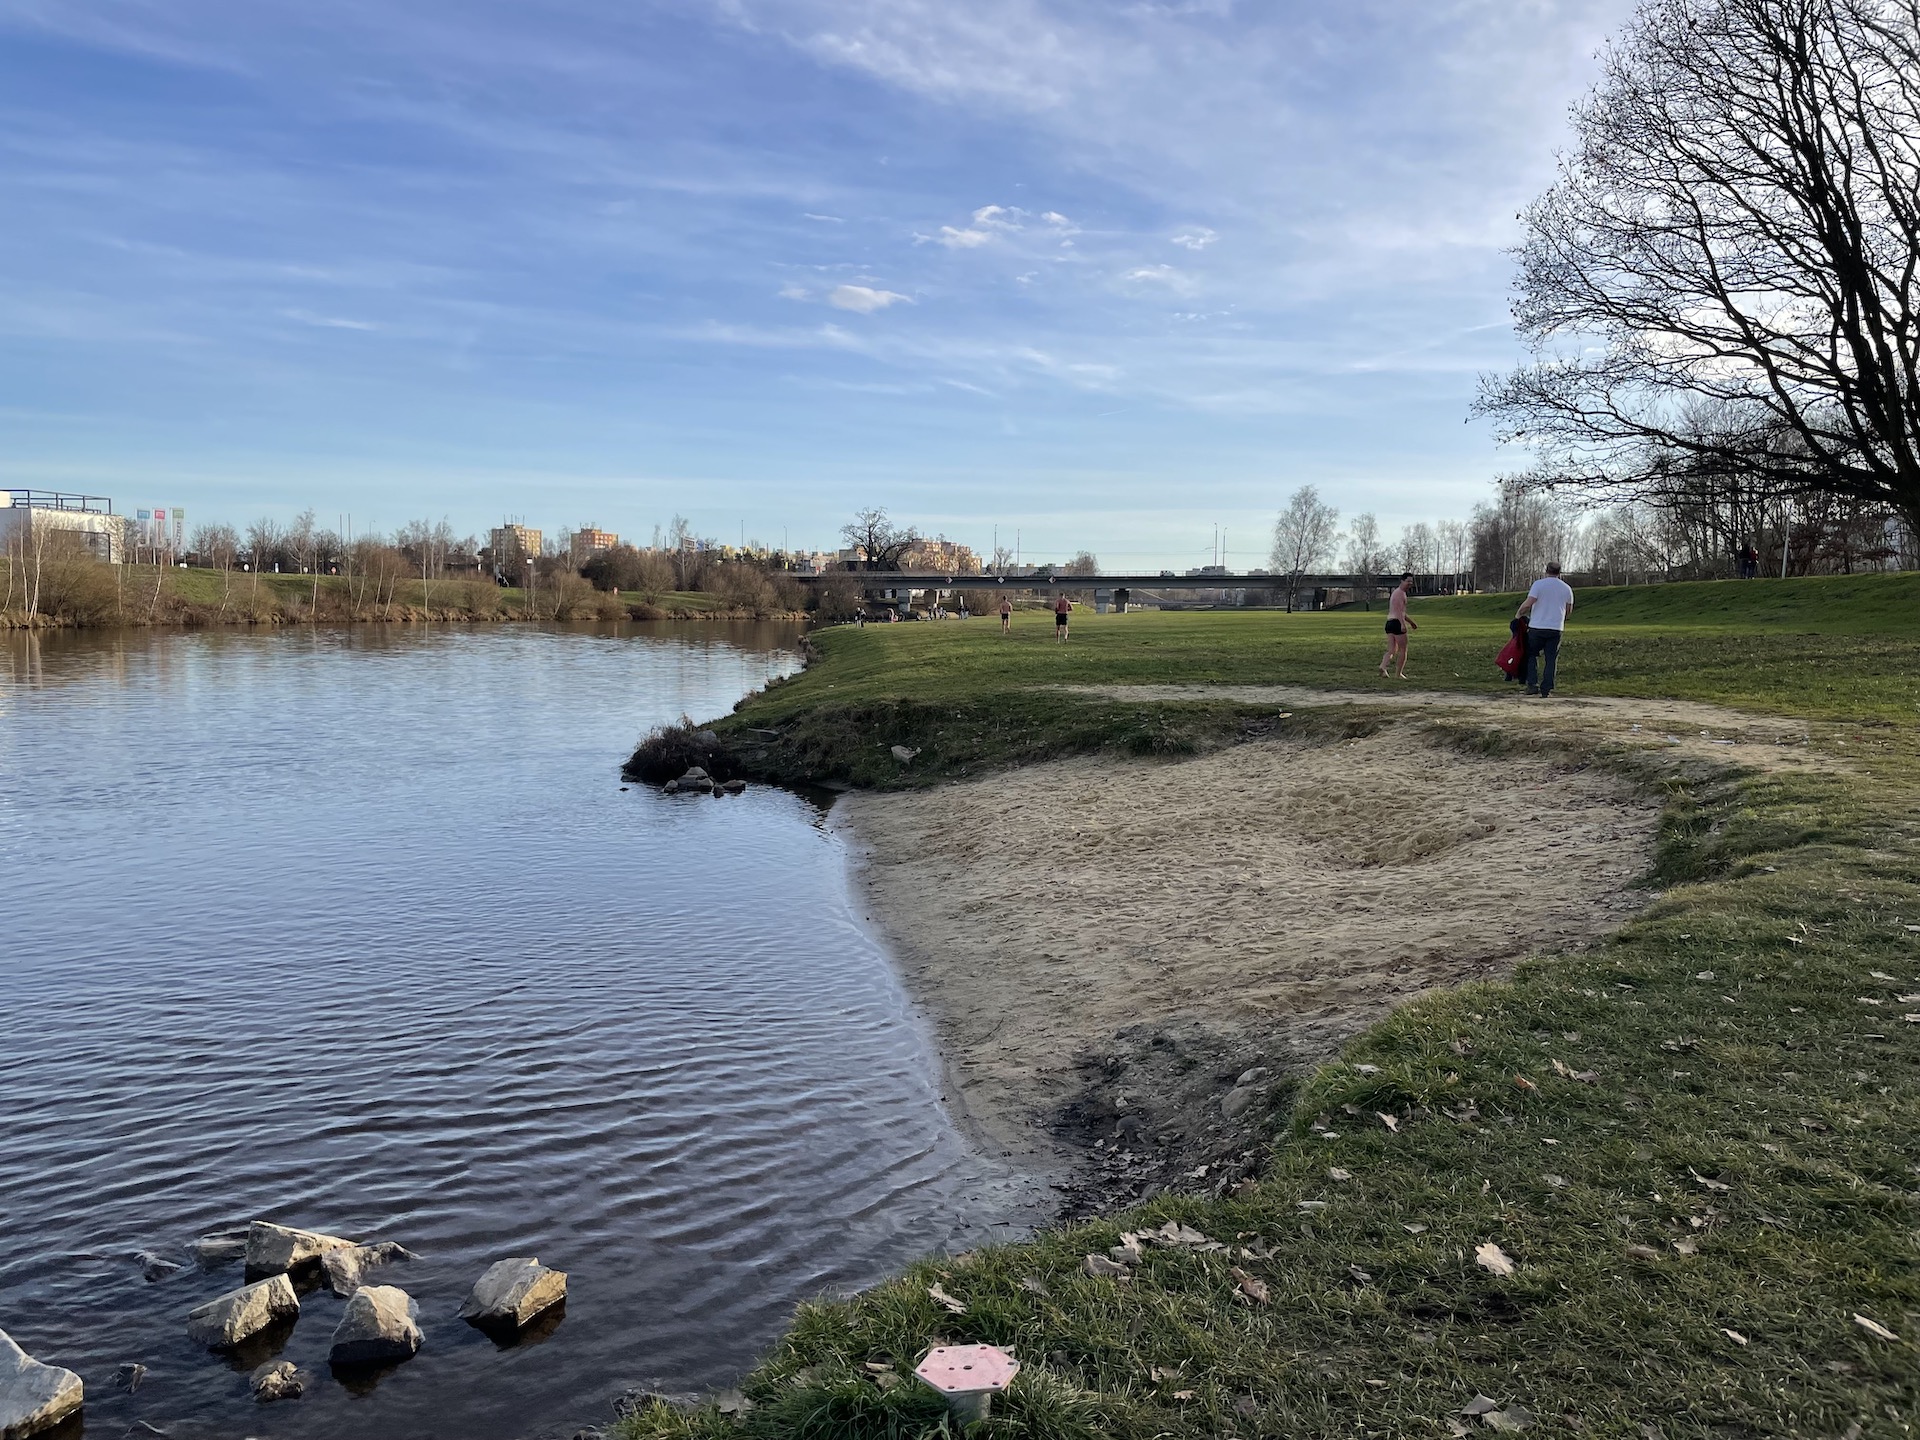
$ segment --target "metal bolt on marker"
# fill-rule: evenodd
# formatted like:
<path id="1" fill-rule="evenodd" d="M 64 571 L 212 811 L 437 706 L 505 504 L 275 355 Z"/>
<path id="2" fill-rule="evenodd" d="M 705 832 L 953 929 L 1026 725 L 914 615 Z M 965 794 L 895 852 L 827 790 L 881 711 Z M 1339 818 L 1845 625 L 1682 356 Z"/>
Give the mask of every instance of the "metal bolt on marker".
<path id="1" fill-rule="evenodd" d="M 950 1411 L 963 1425 L 987 1419 L 993 1395 L 1005 1392 L 1021 1367 L 1019 1362 L 999 1348 L 988 1345 L 934 1347 L 915 1369 L 917 1377 L 947 1397 Z"/>

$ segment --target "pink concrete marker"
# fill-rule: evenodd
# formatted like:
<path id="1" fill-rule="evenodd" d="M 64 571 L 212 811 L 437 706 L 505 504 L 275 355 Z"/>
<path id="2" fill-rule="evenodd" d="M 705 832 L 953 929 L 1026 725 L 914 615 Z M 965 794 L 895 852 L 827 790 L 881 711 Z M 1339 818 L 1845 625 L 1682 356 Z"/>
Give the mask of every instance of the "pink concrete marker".
<path id="1" fill-rule="evenodd" d="M 1019 1362 L 997 1347 L 986 1345 L 934 1347 L 916 1368 L 915 1375 L 946 1396 L 953 1415 L 964 1424 L 986 1419 L 993 1395 L 1005 1392 L 1021 1367 Z"/>

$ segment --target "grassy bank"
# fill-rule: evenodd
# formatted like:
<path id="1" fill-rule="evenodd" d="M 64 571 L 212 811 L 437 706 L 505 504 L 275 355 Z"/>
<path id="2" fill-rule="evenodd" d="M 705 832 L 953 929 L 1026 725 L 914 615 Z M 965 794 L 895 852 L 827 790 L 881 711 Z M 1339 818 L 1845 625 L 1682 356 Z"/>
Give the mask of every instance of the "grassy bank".
<path id="1" fill-rule="evenodd" d="M 645 598 L 595 591 L 582 580 L 530 591 L 478 579 L 412 579 L 246 573 L 211 569 L 101 564 L 71 557 L 48 565 L 36 626 L 186 625 L 451 621 L 768 619 L 729 607 L 718 597 L 700 592 L 670 592 Z M 0 559 L 0 628 L 25 625 L 24 576 Z"/>
<path id="2" fill-rule="evenodd" d="M 1364 1035 L 1341 1060 L 1274 1096 L 1267 1173 L 1248 1189 L 1220 1199 L 1167 1196 L 1125 1216 L 962 1257 L 936 1258 L 857 1298 L 811 1305 L 743 1388 L 755 1407 L 743 1417 L 656 1407 L 623 1424 L 627 1436 L 908 1437 L 943 1433 L 944 1409 L 909 1373 L 930 1344 L 981 1341 L 1014 1348 L 1027 1368 L 986 1433 L 1014 1436 L 1445 1436 L 1492 1428 L 1617 1437 L 1911 1436 L 1920 1384 L 1920 745 L 1913 734 L 1920 656 L 1908 635 L 1914 577 L 1681 587 L 1584 595 L 1566 655 L 1568 691 L 1673 695 L 1807 717 L 1818 738 L 1852 740 L 1848 772 L 1669 774 L 1654 904 L 1599 949 L 1529 960 L 1513 978 L 1420 999 Z M 1040 627 L 1002 642 L 996 628 L 926 625 L 823 634 L 814 668 L 743 707 L 725 733 L 777 732 L 760 763 L 900 782 L 866 753 L 890 732 L 926 744 L 917 779 L 1077 748 L 1154 751 L 1229 738 L 1250 718 L 1245 708 L 1074 701 L 1038 688 L 1063 683 L 1272 682 L 1350 686 L 1373 673 L 1378 617 L 1121 616 L 1082 625 L 1063 652 Z M 1512 602 L 1472 599 L 1420 607 L 1413 656 L 1426 686 L 1486 684 L 1471 673 L 1497 643 Z M 1124 1280 L 1085 1274 L 1082 1259 L 1174 1219 L 1225 1247 L 1149 1244 Z M 1457 720 L 1453 743 L 1484 748 L 1522 742 Z"/>
<path id="3" fill-rule="evenodd" d="M 1218 702 L 1131 706 L 1062 694 L 1058 686 L 1135 684 L 1291 684 L 1388 691 L 1402 684 L 1379 679 L 1382 614 L 1157 613 L 1099 616 L 1077 612 L 1068 645 L 1055 644 L 1050 616 L 1018 615 L 1008 638 L 991 619 L 824 630 L 813 637 L 818 661 L 805 672 L 749 700 L 718 727 L 742 752 L 751 773 L 786 782 L 847 780 L 866 787 L 915 784 L 1070 752 L 1183 753 L 1234 735 L 1247 718 L 1245 707 Z M 1599 589 L 1581 591 L 1561 659 L 1560 693 L 1683 698 L 1800 717 L 1858 722 L 1881 730 L 1920 716 L 1920 573 Z M 1427 690 L 1500 692 L 1494 663 L 1518 596 L 1474 596 L 1415 603 L 1409 683 Z M 923 753 L 905 770 L 890 755 L 896 743 Z"/>

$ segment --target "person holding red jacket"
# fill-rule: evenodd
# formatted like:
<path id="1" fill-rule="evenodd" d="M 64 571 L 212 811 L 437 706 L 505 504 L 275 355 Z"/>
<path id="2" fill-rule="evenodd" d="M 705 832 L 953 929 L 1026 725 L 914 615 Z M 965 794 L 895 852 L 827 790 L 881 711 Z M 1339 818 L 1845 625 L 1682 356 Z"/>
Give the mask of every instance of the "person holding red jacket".
<path id="1" fill-rule="evenodd" d="M 1510 622 L 1510 640 L 1497 655 L 1496 664 L 1503 673 L 1503 679 L 1508 682 L 1522 680 L 1525 673 L 1529 626 L 1528 618 L 1516 615 Z"/>

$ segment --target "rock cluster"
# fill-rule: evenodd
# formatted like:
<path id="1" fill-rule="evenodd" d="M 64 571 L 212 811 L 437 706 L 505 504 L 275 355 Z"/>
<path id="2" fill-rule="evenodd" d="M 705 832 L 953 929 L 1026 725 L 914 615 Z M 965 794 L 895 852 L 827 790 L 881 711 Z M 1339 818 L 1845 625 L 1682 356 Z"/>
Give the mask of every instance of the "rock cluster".
<path id="1" fill-rule="evenodd" d="M 244 1258 L 248 1283 L 195 1306 L 185 1316 L 188 1336 L 215 1351 L 232 1352 L 280 1324 L 283 1338 L 303 1309 L 292 1276 L 319 1271 L 328 1289 L 346 1301 L 329 1349 L 329 1363 L 344 1369 L 401 1362 L 418 1353 L 424 1342 L 417 1302 L 398 1286 L 367 1283 L 370 1271 L 419 1258 L 397 1242 L 362 1242 L 257 1220 L 244 1228 L 204 1235 L 186 1247 L 205 1269 Z M 77 1374 L 30 1358 L 0 1330 L 0 1440 L 24 1440 L 56 1426 L 81 1408 L 85 1391 Z M 459 1315 L 496 1336 L 515 1334 L 543 1315 L 557 1321 L 569 1278 L 529 1257 L 514 1257 L 493 1263 L 475 1283 Z M 300 1397 L 312 1379 L 290 1362 L 269 1360 L 251 1374 L 250 1389 L 260 1404 Z M 134 1256 L 150 1280 L 164 1279 L 184 1268 L 145 1250 Z M 115 1378 L 118 1388 L 133 1394 L 148 1371 L 144 1364 L 122 1364 Z"/>
<path id="2" fill-rule="evenodd" d="M 726 794 L 735 795 L 742 793 L 747 787 L 745 781 L 737 779 L 722 782 L 715 779 L 703 767 L 693 766 L 678 778 L 668 780 L 663 787 L 664 793 L 671 794 L 691 793 L 718 795 Z"/>
<path id="3" fill-rule="evenodd" d="M 484 1273 L 459 1311 L 459 1317 L 478 1326 L 520 1328 L 566 1297 L 567 1274 L 547 1268 L 533 1258 L 517 1257 L 498 1261 Z"/>
<path id="4" fill-rule="evenodd" d="M 39 1362 L 26 1355 L 4 1331 L 0 1331 L 0 1436 L 7 1440 L 20 1440 L 50 1428 L 81 1408 L 85 1391 L 80 1377 L 72 1371 Z"/>

